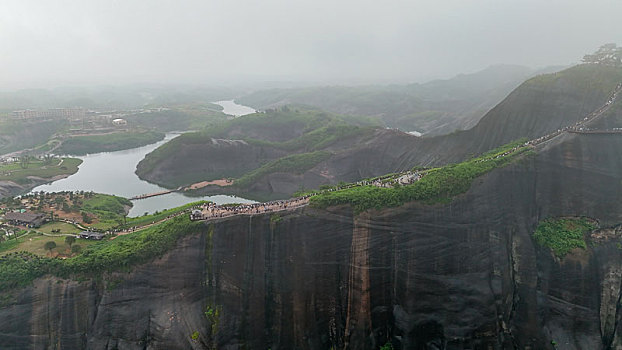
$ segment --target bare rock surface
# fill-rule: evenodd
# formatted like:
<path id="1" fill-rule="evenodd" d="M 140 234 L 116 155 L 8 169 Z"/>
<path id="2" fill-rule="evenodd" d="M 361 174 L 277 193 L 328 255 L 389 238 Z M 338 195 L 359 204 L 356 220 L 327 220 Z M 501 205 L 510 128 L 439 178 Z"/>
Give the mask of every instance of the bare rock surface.
<path id="1" fill-rule="evenodd" d="M 537 153 L 475 180 L 470 190 L 447 204 L 410 203 L 400 207 L 354 215 L 347 206 L 320 210 L 307 207 L 275 215 L 235 217 L 205 224 L 203 231 L 180 241 L 177 248 L 152 262 L 98 279 L 79 282 L 47 277 L 16 293 L 0 311 L 0 348 L 5 349 L 326 349 L 331 348 L 376 349 L 390 340 L 399 349 L 553 349 L 555 345 L 568 349 L 613 349 L 622 345 L 619 307 L 622 266 L 619 226 L 622 222 L 622 136 L 569 134 L 547 145 Z M 577 249 L 561 259 L 534 242 L 531 236 L 540 219 L 563 216 L 585 216 L 598 220 L 601 229 L 587 237 L 587 250 Z"/>

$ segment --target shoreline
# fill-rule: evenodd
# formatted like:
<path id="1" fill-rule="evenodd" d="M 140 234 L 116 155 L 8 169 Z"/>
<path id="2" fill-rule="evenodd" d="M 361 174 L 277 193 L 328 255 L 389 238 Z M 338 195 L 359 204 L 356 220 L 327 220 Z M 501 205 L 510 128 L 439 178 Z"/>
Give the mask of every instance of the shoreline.
<path id="1" fill-rule="evenodd" d="M 42 178 L 34 176 L 28 176 L 29 183 L 24 185 L 25 184 L 19 184 L 13 181 L 0 181 L 0 199 L 8 197 L 14 197 L 29 193 L 35 188 L 39 186 L 61 180 L 75 174 L 76 173 L 68 174 L 57 175 L 53 177 L 49 178 Z M 16 191 L 11 189 L 20 189 Z"/>

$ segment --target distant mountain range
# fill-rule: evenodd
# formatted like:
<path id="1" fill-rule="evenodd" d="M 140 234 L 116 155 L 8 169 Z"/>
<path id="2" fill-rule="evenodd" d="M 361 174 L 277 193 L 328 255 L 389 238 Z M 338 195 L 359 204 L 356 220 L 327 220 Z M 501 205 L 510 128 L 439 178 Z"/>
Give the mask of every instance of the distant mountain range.
<path id="1" fill-rule="evenodd" d="M 526 79 L 533 76 L 560 70 L 563 67 L 553 67 L 537 70 L 515 65 L 495 65 L 473 74 L 461 74 L 448 80 L 436 80 L 421 84 L 399 85 L 333 86 L 262 90 L 236 99 L 238 103 L 263 110 L 285 105 L 299 105 L 317 108 L 334 113 L 377 117 L 386 127 L 397 128 L 403 131 L 416 131 L 429 135 L 437 135 L 473 127 L 483 115 Z"/>
<path id="2" fill-rule="evenodd" d="M 150 228 L 89 246 L 81 256 L 61 260 L 20 252 L 0 258 L 0 348 L 10 350 L 35 349 L 331 349 L 622 349 L 622 290 L 622 133 L 565 132 L 482 174 L 475 171 L 477 160 L 430 170 L 417 184 L 390 189 L 363 186 L 329 193 L 344 199 L 328 206 L 305 206 L 191 222 L 186 214 Z M 412 167 L 419 164 L 437 165 L 451 162 L 519 137 L 535 138 L 575 123 L 596 109 L 607 111 L 587 127 L 622 127 L 622 95 L 611 105 L 605 105 L 622 78 L 622 69 L 598 65 L 581 65 L 553 74 L 535 77 L 523 83 L 470 130 L 438 137 L 420 138 L 395 130 L 355 124 L 351 119 L 292 107 L 241 117 L 202 132 L 182 135 L 148 156 L 138 169 L 156 181 L 186 181 L 238 171 L 253 184 L 239 190 L 272 192 L 282 195 L 302 184 L 310 184 L 319 179 L 335 182 Z M 413 192 L 442 195 L 433 201 L 420 200 L 400 201 Z M 362 200 L 374 200 L 364 192 L 386 199 L 366 206 L 366 211 L 356 211 Z M 465 192 L 448 194 L 459 185 Z"/>
<path id="3" fill-rule="evenodd" d="M 436 166 L 460 161 L 523 137 L 533 139 L 577 122 L 604 103 L 611 92 L 622 79 L 622 69 L 600 65 L 580 65 L 556 73 L 539 75 L 526 81 L 508 95 L 503 101 L 493 108 L 472 129 L 434 137 L 417 137 L 400 131 L 378 127 L 375 118 L 332 115 L 321 111 L 287 107 L 238 118 L 200 133 L 183 135 L 149 154 L 137 167 L 137 174 L 142 178 L 171 188 L 200 181 L 220 178 L 251 179 L 254 181 L 243 181 L 226 189 L 208 188 L 213 194 L 221 191 L 280 198 L 287 197 L 300 189 L 316 188 L 321 185 L 355 181 L 388 173 L 407 170 L 415 166 Z M 609 126 L 617 126 L 615 117 L 609 116 Z M 236 139 L 242 142 L 223 142 L 218 139 Z M 287 168 L 283 164 L 294 165 Z"/>

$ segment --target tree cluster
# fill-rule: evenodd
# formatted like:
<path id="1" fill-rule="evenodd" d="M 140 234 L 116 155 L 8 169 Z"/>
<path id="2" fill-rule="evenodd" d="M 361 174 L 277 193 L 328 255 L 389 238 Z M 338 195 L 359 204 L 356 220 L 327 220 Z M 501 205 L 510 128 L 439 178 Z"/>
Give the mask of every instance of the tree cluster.
<path id="1" fill-rule="evenodd" d="M 593 64 L 599 64 L 613 66 L 622 66 L 622 47 L 617 47 L 616 43 L 610 43 L 602 46 L 598 49 L 595 53 L 586 55 L 582 58 L 584 63 Z"/>

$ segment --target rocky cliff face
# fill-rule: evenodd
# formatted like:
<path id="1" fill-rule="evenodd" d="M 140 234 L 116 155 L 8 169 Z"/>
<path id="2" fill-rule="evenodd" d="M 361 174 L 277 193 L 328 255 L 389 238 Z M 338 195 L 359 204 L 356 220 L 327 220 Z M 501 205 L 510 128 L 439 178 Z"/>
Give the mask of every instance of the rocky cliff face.
<path id="1" fill-rule="evenodd" d="M 258 91 L 237 99 L 239 103 L 261 109 L 266 109 L 284 105 L 299 105 L 312 106 L 338 114 L 370 116 L 382 120 L 388 127 L 398 127 L 405 131 L 417 130 L 430 135 L 437 135 L 451 132 L 457 129 L 467 129 L 475 125 L 482 116 L 524 80 L 537 73 L 525 67 L 505 65 L 496 65 L 472 74 L 463 74 L 447 80 L 437 80 L 422 84 L 382 86 L 365 86 L 353 87 L 337 86 L 291 89 L 278 89 Z"/>
<path id="2" fill-rule="evenodd" d="M 476 126 L 468 130 L 444 136 L 419 138 L 399 131 L 379 129 L 368 137 L 348 139 L 337 148 L 329 149 L 334 155 L 301 174 L 287 173 L 275 173 L 269 174 L 256 181 L 255 185 L 238 190 L 242 194 L 260 194 L 270 197 L 285 198 L 302 188 L 315 188 L 323 184 L 335 184 L 341 181 L 351 182 L 388 173 L 407 170 L 415 166 L 438 166 L 462 161 L 523 137 L 534 139 L 575 123 L 603 105 L 622 78 L 622 69 L 597 65 L 580 65 L 557 73 L 538 76 L 523 83 L 483 117 Z M 139 175 L 147 180 L 171 187 L 189 183 L 188 178 L 200 178 L 206 174 L 234 177 L 259 166 L 274 156 L 283 156 L 268 147 L 255 145 L 242 148 L 213 147 L 210 143 L 198 144 L 187 143 L 167 157 L 161 157 L 154 169 L 149 169 L 141 163 L 138 168 Z M 605 127 L 619 126 L 622 119 L 622 103 L 618 100 L 612 114 L 598 122 Z M 236 162 L 232 154 L 238 155 L 243 160 Z M 210 191 L 226 191 L 231 189 L 210 189 Z M 158 157 L 151 156 L 152 161 Z"/>
<path id="3" fill-rule="evenodd" d="M 205 180 L 196 174 L 206 174 L 215 179 L 227 177 L 240 176 L 249 171 L 259 167 L 268 160 L 284 156 L 286 153 L 273 147 L 252 145 L 240 140 L 210 139 L 208 143 L 198 144 L 185 144 L 180 146 L 174 157 L 163 159 L 149 174 L 147 180 L 173 188 L 182 185 Z M 139 169 L 136 174 L 143 175 Z"/>
<path id="4" fill-rule="evenodd" d="M 0 349 L 266 349 L 376 349 L 390 340 L 397 349 L 554 349 L 622 349 L 621 319 L 622 251 L 622 201 L 622 135 L 567 134 L 534 155 L 475 180 L 471 189 L 448 204 L 427 205 L 413 202 L 402 207 L 354 215 L 346 206 L 327 210 L 304 208 L 281 214 L 233 218 L 205 224 L 203 231 L 180 242 L 178 247 L 161 258 L 126 273 L 115 273 L 96 280 L 80 282 L 45 278 L 37 280 L 32 287 L 15 292 L 0 311 Z M 588 249 L 574 251 L 561 260 L 533 242 L 531 235 L 540 219 L 563 216 L 587 216 L 598 220 L 601 229 L 588 238 Z"/>

